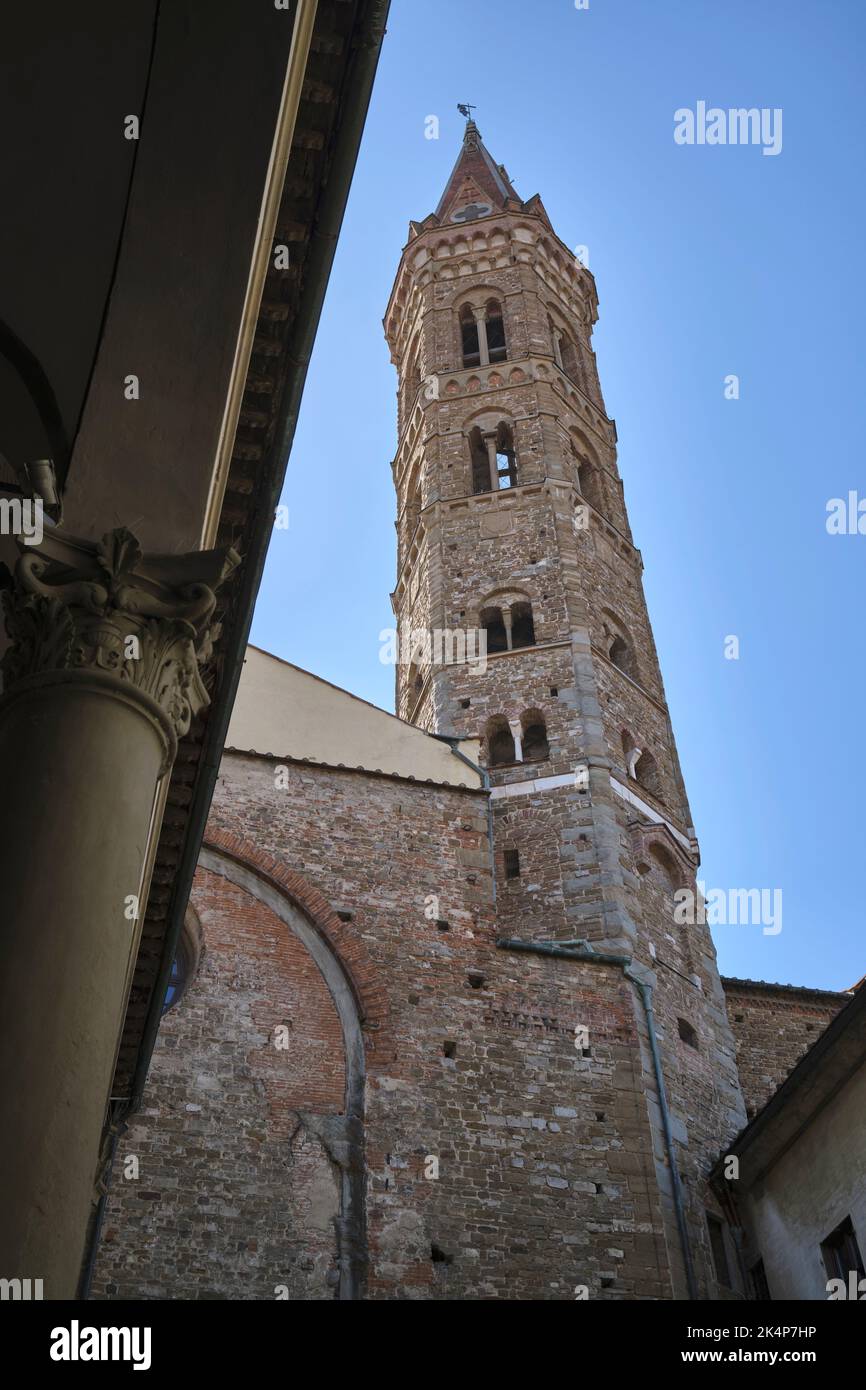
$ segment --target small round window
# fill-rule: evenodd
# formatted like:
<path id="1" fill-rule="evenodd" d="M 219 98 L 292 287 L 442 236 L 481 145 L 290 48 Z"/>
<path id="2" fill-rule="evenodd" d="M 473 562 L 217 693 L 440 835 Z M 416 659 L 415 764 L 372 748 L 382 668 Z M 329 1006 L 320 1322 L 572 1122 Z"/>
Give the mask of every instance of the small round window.
<path id="1" fill-rule="evenodd" d="M 172 965 L 163 1005 L 162 1013 L 165 1013 L 179 998 L 185 983 L 180 956 L 175 956 Z"/>
<path id="2" fill-rule="evenodd" d="M 178 1002 L 196 973 L 200 959 L 202 945 L 201 930 L 197 915 L 190 906 L 187 912 L 170 972 L 162 1005 L 163 1015 Z"/>

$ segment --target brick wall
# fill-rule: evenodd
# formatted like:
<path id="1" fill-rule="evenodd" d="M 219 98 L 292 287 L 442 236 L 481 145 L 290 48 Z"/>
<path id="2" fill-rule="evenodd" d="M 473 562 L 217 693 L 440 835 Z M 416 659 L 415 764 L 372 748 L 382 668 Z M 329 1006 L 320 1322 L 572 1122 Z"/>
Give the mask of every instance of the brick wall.
<path id="1" fill-rule="evenodd" d="M 723 983 L 731 1027 L 736 1041 L 738 1069 L 749 1119 L 762 1108 L 807 1050 L 815 1043 L 832 1019 L 849 1000 L 849 994 L 723 978 Z"/>
<path id="2" fill-rule="evenodd" d="M 366 1057 L 364 1140 L 367 1289 L 370 1297 L 573 1299 L 576 1285 L 586 1285 L 594 1298 L 668 1297 L 670 1274 L 651 1133 L 642 1089 L 641 1037 L 632 991 L 618 969 L 508 953 L 495 947 L 484 798 L 478 794 L 291 764 L 287 787 L 276 788 L 272 760 L 226 755 L 207 835 L 248 846 L 252 865 L 290 862 L 327 902 L 347 916 L 339 949 L 359 987 Z M 301 1298 L 332 1296 L 339 1252 L 328 1224 L 336 1216 L 338 1152 L 331 1155 L 297 1112 L 336 1110 L 341 1078 L 334 1017 L 304 956 L 265 907 L 212 871 L 200 871 L 195 890 L 206 948 L 199 976 L 163 1023 L 143 1111 L 122 1143 L 119 1156 L 139 1154 L 142 1178 L 126 1183 L 117 1168 L 95 1283 L 98 1297 L 271 1297 L 279 1284 Z M 290 1050 L 276 1053 L 269 1037 L 275 1020 L 292 1022 Z M 590 1028 L 590 1054 L 574 1046 L 578 1026 Z"/>
<path id="3" fill-rule="evenodd" d="M 334 1223 L 339 1207 L 339 1174 L 319 1139 L 299 1118 L 299 1109 L 324 1116 L 340 1114 L 344 1103 L 345 1065 L 339 1020 L 326 985 L 306 950 L 267 907 L 218 875 L 198 869 L 192 900 L 200 916 L 204 949 L 196 978 L 162 1021 L 142 1110 L 119 1143 L 93 1288 L 94 1298 L 263 1299 L 283 1285 L 293 1300 L 332 1297 L 336 1253 Z"/>

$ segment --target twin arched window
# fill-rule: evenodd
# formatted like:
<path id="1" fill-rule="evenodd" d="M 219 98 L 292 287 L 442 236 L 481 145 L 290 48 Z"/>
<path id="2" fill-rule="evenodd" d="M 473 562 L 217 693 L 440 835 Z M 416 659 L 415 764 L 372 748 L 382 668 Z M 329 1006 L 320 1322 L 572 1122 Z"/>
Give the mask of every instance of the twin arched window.
<path id="1" fill-rule="evenodd" d="M 495 429 L 483 432 L 479 426 L 474 426 L 469 433 L 469 444 L 472 473 L 472 493 L 476 494 L 501 490 L 516 486 L 518 480 L 517 463 L 512 427 L 505 421 L 500 421 Z"/>
<path id="2" fill-rule="evenodd" d="M 484 737 L 487 753 L 487 765 L 491 767 L 512 765 L 523 762 L 542 761 L 550 756 L 549 744 L 544 716 L 538 709 L 532 709 L 523 713 L 519 721 L 510 721 L 503 715 L 492 716 L 487 723 Z"/>
<path id="3" fill-rule="evenodd" d="M 491 297 L 481 309 L 467 303 L 462 306 L 458 314 L 461 337 L 462 363 L 464 368 L 483 366 L 504 361 L 508 358 L 502 309 L 499 301 Z"/>
<path id="4" fill-rule="evenodd" d="M 536 641 L 531 603 L 527 600 L 520 600 L 506 606 L 487 606 L 480 611 L 479 618 L 480 627 L 487 632 L 487 650 L 488 654 L 534 646 Z"/>
<path id="5" fill-rule="evenodd" d="M 557 364 L 567 377 L 578 386 L 582 387 L 577 350 L 573 341 L 567 333 L 556 325 L 551 317 L 547 317 L 552 340 L 554 357 Z"/>

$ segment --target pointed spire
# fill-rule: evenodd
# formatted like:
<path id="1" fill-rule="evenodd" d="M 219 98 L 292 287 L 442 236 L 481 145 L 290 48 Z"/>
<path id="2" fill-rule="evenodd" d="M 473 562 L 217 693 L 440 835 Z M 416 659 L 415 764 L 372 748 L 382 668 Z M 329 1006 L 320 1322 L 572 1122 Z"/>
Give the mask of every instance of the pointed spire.
<path id="1" fill-rule="evenodd" d="M 509 199 L 519 200 L 503 166 L 495 163 L 482 141 L 481 134 L 471 114 L 475 108 L 467 104 L 460 104 L 457 109 L 467 118 L 462 145 L 436 212 L 439 221 L 467 221 L 500 210 Z"/>

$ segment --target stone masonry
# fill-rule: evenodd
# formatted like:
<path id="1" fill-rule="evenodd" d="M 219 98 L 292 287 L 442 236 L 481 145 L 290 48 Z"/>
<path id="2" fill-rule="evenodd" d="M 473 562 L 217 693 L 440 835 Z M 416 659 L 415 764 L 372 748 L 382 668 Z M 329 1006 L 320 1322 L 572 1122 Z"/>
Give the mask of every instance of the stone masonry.
<path id="1" fill-rule="evenodd" d="M 244 749 L 226 750 L 192 901 L 187 957 L 198 962 L 160 1031 L 144 1107 L 120 1141 L 93 1286 L 97 1298 L 623 1299 L 721 1298 L 706 1215 L 723 1219 L 706 1174 L 746 1121 L 745 1102 L 758 1105 L 833 1011 L 833 999 L 726 982 L 733 1032 L 707 926 L 674 924 L 674 893 L 694 886 L 699 858 L 616 460 L 616 425 L 607 417 L 590 339 L 598 305 L 593 278 L 555 233 L 538 196 L 523 202 L 471 123 L 438 211 L 411 226 L 384 321 L 398 380 L 396 620 L 411 641 L 397 669 L 396 713 L 433 737 L 480 740 L 483 782 L 448 782 Z M 437 651 L 431 635 L 485 632 L 489 655 L 480 664 L 458 647 Z"/>

